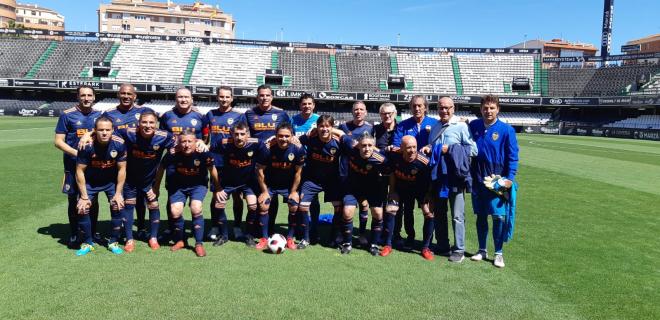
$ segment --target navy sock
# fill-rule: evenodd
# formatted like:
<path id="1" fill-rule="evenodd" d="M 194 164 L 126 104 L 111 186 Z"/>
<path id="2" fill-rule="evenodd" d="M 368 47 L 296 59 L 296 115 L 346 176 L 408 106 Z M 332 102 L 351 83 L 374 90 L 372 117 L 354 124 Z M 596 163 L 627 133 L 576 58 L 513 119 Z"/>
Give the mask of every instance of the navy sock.
<path id="1" fill-rule="evenodd" d="M 246 221 L 247 225 L 247 231 L 250 236 L 255 237 L 256 237 L 256 232 L 257 214 L 255 211 L 249 210 L 248 212 Z"/>
<path id="2" fill-rule="evenodd" d="M 160 221 L 160 211 L 157 207 L 157 209 L 149 209 L 150 229 L 150 237 L 153 238 L 157 238 L 158 236 L 159 227 Z"/>
<path id="3" fill-rule="evenodd" d="M 228 237 L 228 229 L 226 212 L 224 208 L 213 208 L 212 213 L 212 215 L 215 214 L 214 223 L 221 230 L 222 238 L 227 239 Z"/>
<path id="4" fill-rule="evenodd" d="M 70 230 L 70 234 L 71 236 L 75 236 L 78 234 L 78 230 L 79 226 L 78 225 L 77 202 L 78 201 L 76 196 L 74 195 L 69 195 L 68 198 L 68 209 L 67 207 L 68 221 Z"/>
<path id="5" fill-rule="evenodd" d="M 269 217 L 269 216 L 268 212 L 267 214 L 260 214 L 259 217 L 260 237 L 263 238 L 268 238 Z"/>
<path id="6" fill-rule="evenodd" d="M 134 221 L 134 213 L 135 205 L 131 204 L 127 204 L 129 205 L 125 205 L 124 209 L 122 211 L 122 215 L 124 223 L 125 232 L 127 240 L 129 240 L 133 239 L 133 231 L 132 229 Z"/>
<path id="7" fill-rule="evenodd" d="M 386 236 L 385 245 L 390 246 L 392 246 L 392 240 L 394 232 L 395 220 L 395 215 L 389 213 L 385 213 L 385 220 L 384 227 L 386 234 Z"/>
<path id="8" fill-rule="evenodd" d="M 295 234 L 296 226 L 296 222 L 297 216 L 295 212 L 289 212 L 288 217 L 288 231 L 287 238 L 293 238 Z"/>
<path id="9" fill-rule="evenodd" d="M 269 217 L 266 234 L 268 234 L 268 230 L 272 231 L 275 230 L 275 223 L 277 216 L 279 205 L 279 200 L 277 196 L 274 196 L 271 200 L 270 206 L 268 212 Z"/>
<path id="10" fill-rule="evenodd" d="M 359 232 L 360 236 L 364 236 L 366 232 L 366 228 L 368 220 L 368 210 L 361 210 L 359 213 Z"/>
<path id="11" fill-rule="evenodd" d="M 89 215 L 90 214 L 80 215 L 77 221 L 80 231 L 81 231 L 82 239 L 84 243 L 93 244 L 93 241 L 91 229 L 91 220 Z"/>
<path id="12" fill-rule="evenodd" d="M 310 222 L 310 217 L 308 212 L 303 212 L 299 211 L 296 215 L 298 220 L 297 228 L 302 231 L 301 232 L 304 240 L 310 241 L 310 230 L 309 226 Z"/>
<path id="13" fill-rule="evenodd" d="M 242 203 L 239 198 L 239 201 L 234 201 L 233 204 L 234 223 L 234 227 L 242 228 L 243 216 L 243 203 Z"/>
<path id="14" fill-rule="evenodd" d="M 197 244 L 202 244 L 203 242 L 204 226 L 204 221 L 203 214 L 200 214 L 196 216 L 193 216 L 192 223 L 193 221 L 193 232 L 196 243 Z"/>
<path id="15" fill-rule="evenodd" d="M 381 218 L 380 220 L 372 219 L 371 228 L 371 244 L 374 245 L 379 245 L 381 241 L 381 237 L 383 228 L 383 221 Z"/>
<path id="16" fill-rule="evenodd" d="M 177 218 L 170 218 L 172 228 L 173 228 L 173 238 L 175 242 L 182 241 L 183 241 L 184 237 L 184 227 L 185 221 L 183 217 L 184 216 L 181 216 Z"/>
<path id="17" fill-rule="evenodd" d="M 112 227 L 110 240 L 109 243 L 113 243 L 118 242 L 118 240 L 121 234 L 122 220 L 122 212 L 118 211 L 111 210 L 111 227 Z"/>
<path id="18" fill-rule="evenodd" d="M 434 219 L 425 217 L 424 219 L 423 228 L 423 248 L 429 248 L 431 243 L 434 230 Z"/>
<path id="19" fill-rule="evenodd" d="M 92 205 L 88 212 L 90 216 L 91 222 L 91 231 L 93 235 L 96 234 L 98 221 L 99 211 L 98 199 L 96 197 L 93 201 L 92 199 Z"/>
<path id="20" fill-rule="evenodd" d="M 352 219 L 343 219 L 343 226 L 342 230 L 343 234 L 343 243 L 352 243 L 352 239 L 353 221 Z"/>

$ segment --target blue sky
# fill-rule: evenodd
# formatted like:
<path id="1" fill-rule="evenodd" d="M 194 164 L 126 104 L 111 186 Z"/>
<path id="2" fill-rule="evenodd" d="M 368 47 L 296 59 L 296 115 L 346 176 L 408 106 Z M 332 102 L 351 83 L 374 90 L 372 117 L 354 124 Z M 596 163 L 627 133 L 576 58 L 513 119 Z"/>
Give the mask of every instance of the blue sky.
<path id="1" fill-rule="evenodd" d="M 521 42 L 525 39 L 544 39 L 561 38 L 571 41 L 588 42 L 600 47 L 603 0 L 435 0 L 362 0 L 350 1 L 328 0 L 280 0 L 274 1 L 250 0 L 202 1 L 209 4 L 219 4 L 223 10 L 234 15 L 237 21 L 236 38 L 274 40 L 282 34 L 285 41 L 386 45 L 396 45 L 398 33 L 402 46 L 482 47 L 502 47 Z M 615 0 L 612 51 L 618 53 L 621 45 L 629 40 L 660 33 L 660 0 Z M 98 31 L 96 9 L 102 1 L 92 0 L 32 0 L 32 2 L 58 11 L 66 16 L 66 29 L 74 31 Z M 176 2 L 193 3 L 189 0 Z"/>

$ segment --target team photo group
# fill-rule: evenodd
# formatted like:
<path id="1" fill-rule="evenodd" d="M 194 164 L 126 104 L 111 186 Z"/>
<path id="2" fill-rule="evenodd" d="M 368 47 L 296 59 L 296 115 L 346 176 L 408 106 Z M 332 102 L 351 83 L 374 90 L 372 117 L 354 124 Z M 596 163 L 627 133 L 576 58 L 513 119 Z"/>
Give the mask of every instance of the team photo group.
<path id="1" fill-rule="evenodd" d="M 104 112 L 94 109 L 95 88 L 81 85 L 77 90 L 77 104 L 61 113 L 55 131 L 55 146 L 63 152 L 64 172 L 62 192 L 68 195 L 69 245 L 78 256 L 88 255 L 102 245 L 116 255 L 136 251 L 139 239 L 153 251 L 166 244 L 173 251 L 188 248 L 187 229 L 195 245 L 190 247 L 198 257 L 206 256 L 205 241 L 219 247 L 231 240 L 244 242 L 250 247 L 276 254 L 284 250 L 302 250 L 317 244 L 337 248 L 341 254 L 348 254 L 357 246 L 376 256 L 387 257 L 396 249 L 419 252 L 424 259 L 433 260 L 436 255 L 447 256 L 449 261 L 459 263 L 465 259 L 465 195 L 470 192 L 479 248 L 469 259 L 476 261 L 488 259 L 487 247 L 489 234 L 494 245 L 493 265 L 504 268 L 503 245 L 513 237 L 517 189 L 518 145 L 514 128 L 499 119 L 500 106 L 498 96 L 488 95 L 481 98 L 480 118 L 470 121 L 455 115 L 456 107 L 450 97 L 441 97 L 435 109 L 422 94 L 413 96 L 409 103 L 410 118 L 398 122 L 396 105 L 384 102 L 378 110 L 381 122 L 372 125 L 366 121 L 367 107 L 361 100 L 352 104 L 352 120 L 341 122 L 329 115 L 315 113 L 314 95 L 304 93 L 298 100 L 299 112 L 291 118 L 283 109 L 273 106 L 273 90 L 265 84 L 257 88 L 256 105 L 242 113 L 233 108 L 232 87 L 217 87 L 218 107 L 202 115 L 195 107 L 191 91 L 184 87 L 176 91 L 174 108 L 160 115 L 146 105 L 136 105 L 137 93 L 131 84 L 122 84 L 117 94 L 120 104 Z M 101 236 L 98 230 L 100 193 L 105 193 L 110 207 L 110 234 Z M 286 226 L 275 225 L 280 204 L 287 207 L 288 214 Z M 415 233 L 415 218 L 423 219 L 421 245 Z M 320 214 L 320 201 L 332 204 L 333 214 Z M 210 220 L 205 222 L 203 201 L 210 197 Z M 227 208 L 232 210 L 234 221 L 228 220 Z M 191 217 L 190 227 L 186 229 L 184 217 Z M 160 195 L 162 182 L 167 194 Z"/>

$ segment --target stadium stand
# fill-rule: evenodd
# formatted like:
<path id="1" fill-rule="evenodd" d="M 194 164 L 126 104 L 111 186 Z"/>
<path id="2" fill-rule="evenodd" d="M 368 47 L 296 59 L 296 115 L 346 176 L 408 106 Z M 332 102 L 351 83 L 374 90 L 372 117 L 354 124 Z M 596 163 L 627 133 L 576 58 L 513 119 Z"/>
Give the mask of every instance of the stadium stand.
<path id="1" fill-rule="evenodd" d="M 411 54 L 397 53 L 398 69 L 400 74 L 404 75 L 407 81 L 412 81 L 415 89 L 411 91 L 419 92 L 445 94 L 456 94 L 456 87 L 452 67 L 451 56 L 432 54 Z"/>
<path id="2" fill-rule="evenodd" d="M 280 66 L 284 74 L 292 77 L 291 87 L 296 89 L 307 90 L 312 90 L 327 91 L 332 89 L 331 77 L 330 59 L 328 54 L 311 52 L 299 52 L 295 51 L 291 52 L 284 51 L 279 54 L 279 60 Z"/>
<path id="3" fill-rule="evenodd" d="M 640 94 L 660 94 L 660 73 L 656 73 L 658 74 L 653 75 L 647 84 L 646 84 L 640 88 L 639 93 Z"/>
<path id="4" fill-rule="evenodd" d="M 255 87 L 264 82 L 258 83 L 257 78 L 264 75 L 266 69 L 271 67 L 271 48 L 231 46 L 225 45 L 202 46 L 197 61 L 197 65 L 194 70 L 190 83 L 216 86 L 221 85 Z"/>
<path id="5" fill-rule="evenodd" d="M 550 121 L 551 115 L 550 113 L 542 113 L 520 112 L 501 112 L 498 116 L 501 121 L 514 125 L 545 125 Z"/>
<path id="6" fill-rule="evenodd" d="M 48 47 L 50 43 L 50 41 L 18 39 L 7 39 L 3 38 L 0 43 L 0 77 L 13 78 L 23 78 L 31 68 L 37 61 Z"/>
<path id="7" fill-rule="evenodd" d="M 141 42 L 128 42 L 122 44 L 118 49 L 112 61 L 112 68 L 119 70 L 115 79 L 107 79 L 112 81 L 127 82 L 146 82 L 180 84 L 183 83 L 184 74 L 193 50 L 193 44 L 181 44 L 166 42 L 157 43 Z"/>
<path id="8" fill-rule="evenodd" d="M 534 86 L 534 57 L 530 55 L 456 55 L 460 71 L 460 77 L 462 81 L 463 94 L 476 94 L 478 95 L 490 93 L 495 94 L 512 94 L 511 83 L 514 77 L 525 77 L 529 79 L 532 87 Z"/>
<path id="9" fill-rule="evenodd" d="M 626 88 L 635 82 L 640 76 L 654 74 L 660 72 L 660 65 L 637 65 L 633 66 L 619 66 L 594 69 L 552 69 L 548 70 L 549 90 L 549 96 L 566 96 L 570 97 L 579 96 L 613 96 L 627 94 Z"/>
<path id="10" fill-rule="evenodd" d="M 94 62 L 102 61 L 112 46 L 111 42 L 81 42 L 65 41 L 59 43 L 49 56 L 43 63 L 33 77 L 37 79 L 75 79 L 81 77 L 87 77 L 90 69 Z"/>
<path id="11" fill-rule="evenodd" d="M 660 129 L 660 115 L 641 115 L 641 116 L 617 121 L 604 125 L 604 127 L 615 128 L 622 128 L 645 129 Z"/>
<path id="12" fill-rule="evenodd" d="M 389 55 L 382 53 L 367 53 L 341 52 L 336 55 L 337 70 L 339 83 L 339 91 L 383 91 L 387 90 L 386 82 L 388 75 L 391 73 Z"/>

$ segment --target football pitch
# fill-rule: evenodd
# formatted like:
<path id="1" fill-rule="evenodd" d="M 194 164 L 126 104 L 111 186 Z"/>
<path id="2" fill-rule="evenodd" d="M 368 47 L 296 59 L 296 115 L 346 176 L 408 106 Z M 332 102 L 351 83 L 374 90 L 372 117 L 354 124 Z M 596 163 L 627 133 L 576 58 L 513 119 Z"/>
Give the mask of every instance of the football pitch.
<path id="1" fill-rule="evenodd" d="M 497 269 L 489 262 L 451 263 L 438 255 L 432 263 L 423 259 L 418 252 L 395 251 L 388 258 L 374 257 L 360 248 L 343 257 L 337 250 L 316 245 L 302 251 L 288 251 L 281 255 L 261 253 L 236 241 L 217 248 L 206 242 L 207 257 L 198 259 L 190 249 L 171 253 L 167 245 L 152 253 L 145 242 L 139 242 L 134 253 L 115 256 L 103 246 L 85 257 L 77 257 L 67 246 L 66 197 L 59 192 L 62 176 L 62 153 L 53 146 L 55 119 L 41 118 L 26 119 L 0 117 L 0 264 L 0 319 L 264 319 L 398 319 L 660 319 L 660 142 L 561 136 L 519 135 L 521 165 L 517 180 L 520 184 L 516 231 L 513 241 L 504 246 L 506 269 Z M 466 202 L 467 253 L 475 253 L 477 246 L 474 215 Z M 109 211 L 102 205 L 100 226 L 107 235 Z M 281 205 L 277 223 L 286 226 L 286 207 Z M 416 212 L 417 236 L 421 238 L 421 212 Z M 329 205 L 322 205 L 322 213 L 331 212 Z M 207 223 L 210 214 L 205 203 Z"/>

